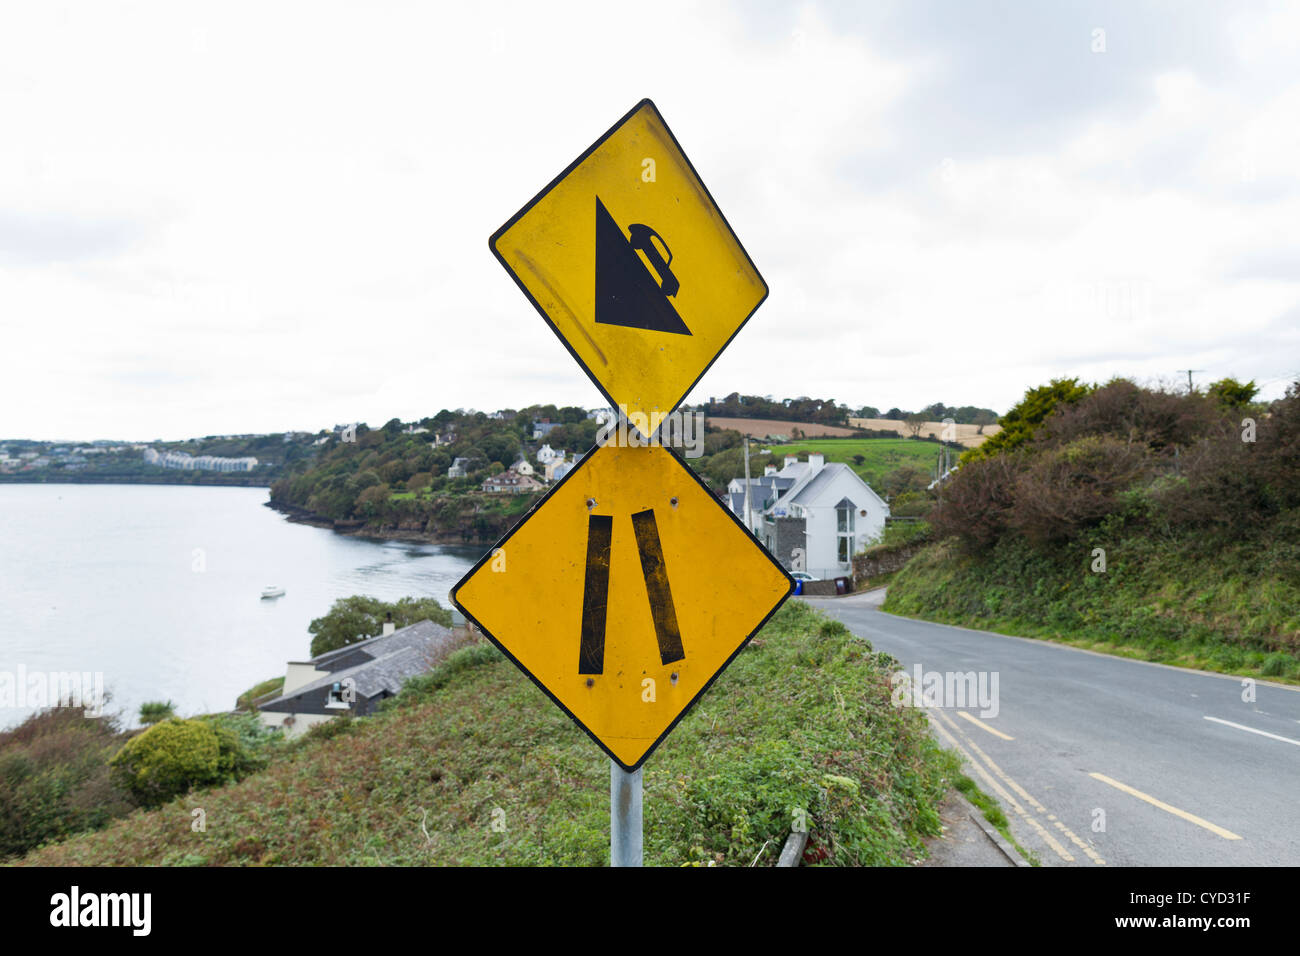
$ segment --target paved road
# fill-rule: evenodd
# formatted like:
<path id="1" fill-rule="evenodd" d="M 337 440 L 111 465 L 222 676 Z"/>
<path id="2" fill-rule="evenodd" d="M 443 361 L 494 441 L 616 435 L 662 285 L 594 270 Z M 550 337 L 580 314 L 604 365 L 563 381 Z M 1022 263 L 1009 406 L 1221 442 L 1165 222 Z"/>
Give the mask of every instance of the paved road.
<path id="1" fill-rule="evenodd" d="M 981 718 L 978 702 L 946 700 L 928 709 L 939 738 L 963 751 L 981 788 L 1000 798 L 1017 838 L 1046 865 L 1112 866 L 1203 865 L 1238 866 L 1300 864 L 1300 690 L 1267 683 L 1254 684 L 1255 701 L 1243 701 L 1244 680 L 1118 658 L 1048 643 L 896 617 L 880 610 L 882 591 L 840 598 L 806 600 L 898 659 L 908 671 L 981 672 L 998 675 L 997 715 Z"/>

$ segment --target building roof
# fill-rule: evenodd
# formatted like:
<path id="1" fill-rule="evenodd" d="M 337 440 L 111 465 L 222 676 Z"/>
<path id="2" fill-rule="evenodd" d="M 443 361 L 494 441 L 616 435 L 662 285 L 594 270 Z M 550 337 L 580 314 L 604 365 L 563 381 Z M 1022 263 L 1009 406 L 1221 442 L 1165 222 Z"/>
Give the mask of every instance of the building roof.
<path id="1" fill-rule="evenodd" d="M 841 463 L 827 463 L 815 474 L 804 482 L 787 497 L 790 502 L 808 506 L 814 504 L 816 498 L 827 489 L 837 476 L 846 473 L 884 505 L 883 499 L 848 465 Z M 860 501 L 855 507 L 862 507 Z"/>
<path id="2" fill-rule="evenodd" d="M 790 500 L 802 504 L 809 504 L 824 489 L 833 481 L 838 470 L 852 471 L 846 465 L 838 463 L 831 463 L 825 465 L 814 475 L 796 490 Z"/>
<path id="3" fill-rule="evenodd" d="M 511 488 L 539 488 L 543 486 L 532 476 L 520 473 L 513 468 L 484 480 L 483 485 L 484 490 L 489 486 Z"/>
<path id="4" fill-rule="evenodd" d="M 762 509 L 765 502 L 774 501 L 796 484 L 796 478 L 775 474 L 755 477 L 750 478 L 751 504 Z M 743 508 L 743 488 L 744 482 L 743 478 L 737 480 L 741 486 L 741 491 L 730 493 L 733 503 L 733 510 L 738 511 Z"/>
<path id="5" fill-rule="evenodd" d="M 319 655 L 307 662 L 328 673 L 260 706 L 261 710 L 292 711 L 294 700 L 304 695 L 327 688 L 350 677 L 354 680 L 358 697 L 371 698 L 384 691 L 396 695 L 405 680 L 428 670 L 432 661 L 453 639 L 452 631 L 431 621 L 425 620 L 393 632 L 350 644 Z"/>

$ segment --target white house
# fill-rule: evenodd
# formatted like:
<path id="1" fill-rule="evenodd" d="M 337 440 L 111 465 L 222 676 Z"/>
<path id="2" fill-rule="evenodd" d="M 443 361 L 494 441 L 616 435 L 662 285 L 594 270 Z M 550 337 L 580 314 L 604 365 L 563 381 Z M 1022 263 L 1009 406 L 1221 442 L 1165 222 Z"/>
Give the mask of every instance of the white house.
<path id="1" fill-rule="evenodd" d="M 729 507 L 755 535 L 761 535 L 763 515 L 767 508 L 790 490 L 797 481 L 795 473 L 769 465 L 762 476 L 750 478 L 750 515 L 744 515 L 744 477 L 733 479 L 727 487 Z"/>
<path id="2" fill-rule="evenodd" d="M 546 481 L 550 482 L 559 480 L 572 469 L 574 462 L 566 461 L 562 452 L 560 457 L 547 462 L 544 467 L 543 475 Z"/>
<path id="3" fill-rule="evenodd" d="M 511 469 L 521 475 L 530 476 L 534 476 L 534 467 L 522 456 L 512 464 Z"/>
<path id="4" fill-rule="evenodd" d="M 447 472 L 447 477 L 452 478 L 461 478 L 466 477 L 468 470 L 468 466 L 470 459 L 465 457 L 456 457 Z"/>
<path id="5" fill-rule="evenodd" d="M 487 478 L 481 485 L 483 492 L 524 494 L 536 492 L 542 489 L 542 484 L 529 475 L 522 474 L 512 467 L 504 472 Z"/>
<path id="6" fill-rule="evenodd" d="M 817 578 L 827 579 L 852 574 L 852 555 L 882 534 L 890 507 L 846 464 L 825 462 L 823 454 L 810 454 L 807 462 L 801 462 L 794 456 L 786 456 L 783 468 L 767 467 L 764 475 L 750 480 L 751 514 L 744 515 L 744 480 L 734 480 L 728 486 L 728 502 L 732 510 L 753 532 L 775 558 L 789 570 L 803 570 Z"/>
<path id="7" fill-rule="evenodd" d="M 563 461 L 565 456 L 565 451 L 556 451 L 548 443 L 543 445 L 536 454 L 537 460 L 543 465 L 547 465 L 555 461 Z"/>

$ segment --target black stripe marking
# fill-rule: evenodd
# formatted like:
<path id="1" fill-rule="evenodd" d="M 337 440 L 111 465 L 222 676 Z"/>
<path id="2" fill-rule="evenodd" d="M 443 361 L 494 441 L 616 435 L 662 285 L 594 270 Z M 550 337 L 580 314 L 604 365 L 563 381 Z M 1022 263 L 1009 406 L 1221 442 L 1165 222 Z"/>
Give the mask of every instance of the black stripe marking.
<path id="1" fill-rule="evenodd" d="M 666 571 L 666 566 L 653 509 L 632 514 L 632 520 L 644 575 L 662 664 L 666 665 L 685 658 L 684 651 Z"/>
<path id="2" fill-rule="evenodd" d="M 605 515 L 590 515 L 586 563 L 579 663 L 579 674 L 601 674 L 603 671 L 613 517 Z"/>

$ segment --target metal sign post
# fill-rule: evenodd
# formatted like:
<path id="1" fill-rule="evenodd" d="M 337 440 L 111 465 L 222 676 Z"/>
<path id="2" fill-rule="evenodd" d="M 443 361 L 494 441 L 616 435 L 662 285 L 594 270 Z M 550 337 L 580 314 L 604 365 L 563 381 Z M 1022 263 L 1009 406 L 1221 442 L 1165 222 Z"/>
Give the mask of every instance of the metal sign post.
<path id="1" fill-rule="evenodd" d="M 610 760 L 610 773 L 611 867 L 641 867 L 643 858 L 642 773 L 641 767 L 631 772 L 625 771 L 616 762 Z"/>

